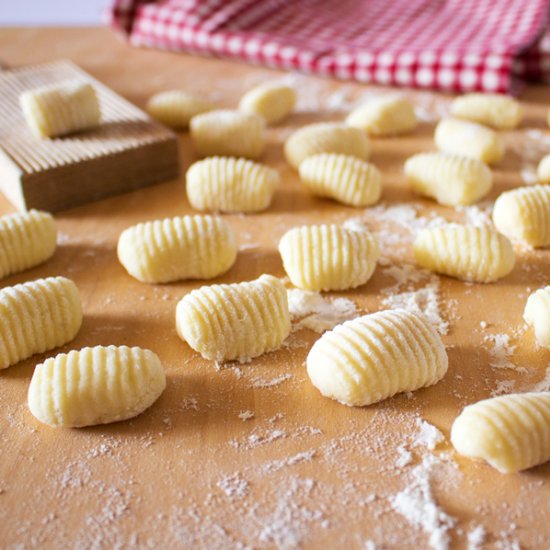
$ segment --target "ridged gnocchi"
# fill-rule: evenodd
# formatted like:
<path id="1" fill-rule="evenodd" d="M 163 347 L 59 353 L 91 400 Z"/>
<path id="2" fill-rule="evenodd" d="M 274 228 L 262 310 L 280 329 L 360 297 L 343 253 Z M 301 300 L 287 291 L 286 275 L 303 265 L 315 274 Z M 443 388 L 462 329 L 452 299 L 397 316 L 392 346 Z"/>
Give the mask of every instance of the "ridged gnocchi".
<path id="1" fill-rule="evenodd" d="M 344 323 L 327 332 L 313 345 L 306 359 L 307 372 L 313 385 L 325 396 L 350 406 L 366 406 L 380 401 L 402 392 L 411 391 L 434 384 L 442 379 L 448 369 L 448 360 L 445 348 L 437 331 L 423 316 L 403 310 L 387 310 L 363 316 Z"/>
<path id="2" fill-rule="evenodd" d="M 233 213 L 240 212 L 255 212 L 265 210 L 270 205 L 275 191 L 280 183 L 280 177 L 278 171 L 261 164 L 243 158 L 223 157 L 211 157 L 195 163 L 190 167 L 186 175 L 186 190 L 188 199 L 192 207 L 197 210 Z"/>
<path id="3" fill-rule="evenodd" d="M 511 243 L 506 237 L 488 227 L 453 225 L 422 230 L 417 236 L 414 242 L 414 255 L 416 263 L 425 269 L 467 281 L 483 283 L 493 282 L 509 274 L 515 265 L 515 256 Z"/>
<path id="4" fill-rule="evenodd" d="M 165 389 L 166 383 L 165 374 L 158 356 L 150 351 L 136 347 L 96 346 L 60 354 L 45 361 L 37 366 L 32 377 L 28 393 L 28 403 L 31 413 L 40 421 L 53 427 L 74 428 L 115 422 L 132 418 L 140 414 L 154 403 Z"/>
<path id="5" fill-rule="evenodd" d="M 491 171 L 487 165 L 476 159 L 443 153 L 420 153 L 411 157 L 405 162 L 404 169 L 408 181 L 413 191 L 417 193 L 435 199 L 439 204 L 452 206 L 473 204 L 488 194 L 492 187 L 493 181 Z"/>
<path id="6" fill-rule="evenodd" d="M 346 123 L 351 126 L 358 128 L 374 136 L 385 136 L 402 134 L 410 132 L 416 128 L 417 124 L 417 118 L 412 103 L 404 97 L 398 96 L 391 96 L 387 97 L 380 97 L 369 101 L 353 110 L 346 118 Z"/>
<path id="7" fill-rule="evenodd" d="M 500 138 L 496 132 L 482 125 L 476 123 L 458 119 L 447 118 L 440 121 L 436 128 L 434 138 L 437 148 L 444 152 L 477 159 L 488 164 L 492 164 L 501 160 L 504 154 L 504 146 Z"/>
<path id="8" fill-rule="evenodd" d="M 286 232 L 280 240 L 279 249 L 285 270 L 293 285 L 302 289 L 318 291 L 342 290 L 356 287 L 366 283 L 374 272 L 380 252 L 376 238 L 367 230 L 354 230 L 332 224 L 297 227 Z"/>
<path id="9" fill-rule="evenodd" d="M 365 132 L 342 123 L 322 122 L 308 125 L 298 129 L 286 140 L 284 147 L 285 158 L 292 167 L 298 169 L 302 161 L 311 156 L 323 153 L 334 153 L 348 155 L 364 160 L 368 158 L 370 151 L 369 141 Z"/>
<path id="10" fill-rule="evenodd" d="M 528 325 L 532 327 L 534 331 L 536 340 L 539 345 L 546 348 L 550 348 L 550 286 L 547 286 L 532 293 L 528 298 L 524 312 L 524 319 Z"/>
<path id="11" fill-rule="evenodd" d="M 466 119 L 500 129 L 512 129 L 518 126 L 522 118 L 522 109 L 520 104 L 512 97 L 500 94 L 470 93 L 456 98 L 451 102 L 450 111 L 452 116 Z"/>
<path id="12" fill-rule="evenodd" d="M 178 335 L 205 358 L 219 362 L 232 360 L 245 361 L 269 351 L 277 349 L 290 333 L 290 319 L 286 289 L 278 279 L 270 275 L 263 275 L 254 281 L 232 284 L 204 286 L 188 294 L 178 303 L 176 311 L 176 326 Z"/>
<path id="13" fill-rule="evenodd" d="M 8 214 L 0 217 L 0 278 L 23 271 L 47 261 L 54 253 L 56 248 L 57 230 L 53 217 L 48 213 L 34 210 L 23 213 Z"/>
<path id="14" fill-rule="evenodd" d="M 368 206 L 376 203 L 380 198 L 382 190 L 382 176 L 379 170 L 372 164 L 352 156 L 340 154 L 324 153 L 308 157 L 299 166 L 300 179 L 314 195 L 331 198 L 347 205 L 361 207 Z"/>
<path id="15" fill-rule="evenodd" d="M 495 202 L 492 218 L 496 228 L 505 235 L 512 239 L 521 241 L 535 248 L 540 248 L 550 246 L 550 185 L 537 185 L 512 190 L 501 194 Z"/>
<path id="16" fill-rule="evenodd" d="M 195 215 L 163 219 L 134 225 L 124 230 L 119 237 L 117 251 L 119 260 L 130 275 L 143 282 L 152 283 L 163 283 L 186 279 L 209 279 L 225 273 L 234 264 L 237 254 L 235 238 L 231 227 L 221 219 L 216 217 Z"/>
<path id="17" fill-rule="evenodd" d="M 484 460 L 501 473 L 514 473 L 547 462 L 550 458 L 550 392 L 531 392 L 533 393 L 513 394 L 486 399 L 465 407 L 460 415 L 455 419 L 451 431 L 451 442 L 458 453 L 471 458 Z"/>
<path id="18" fill-rule="evenodd" d="M 537 167 L 537 178 L 540 183 L 546 184 L 550 183 L 550 154 L 543 157 L 539 163 Z"/>
<path id="19" fill-rule="evenodd" d="M 100 104 L 94 88 L 91 84 L 77 81 L 67 81 L 51 85 L 44 86 L 23 92 L 20 97 L 20 104 L 28 126 L 35 137 L 42 138 L 61 136 L 77 131 L 91 128 L 99 125 L 101 118 Z"/>
<path id="20" fill-rule="evenodd" d="M 265 120 L 267 124 L 274 124 L 286 118 L 294 109 L 296 102 L 296 93 L 293 87 L 287 85 L 274 83 L 266 83 L 249 90 L 241 99 L 239 105 L 239 110 L 248 113 L 252 113 L 260 116 Z"/>
<path id="21" fill-rule="evenodd" d="M 208 101 L 201 99 L 181 90 L 171 90 L 158 93 L 154 95 L 148 100 L 146 108 L 147 112 L 154 118 L 167 126 L 176 129 L 188 129 L 191 118 L 199 114 L 213 110 L 214 108 L 213 104 Z"/>
<path id="22" fill-rule="evenodd" d="M 227 156 L 244 157 L 256 160 L 263 152 L 265 147 L 265 122 L 263 118 L 257 115 L 233 110 L 214 110 L 192 117 L 190 124 L 190 132 L 192 141 L 197 152 L 201 156 Z"/>
<path id="23" fill-rule="evenodd" d="M 74 339 L 82 323 L 82 311 L 79 293 L 75 284 L 69 279 L 62 277 L 44 278 L 0 290 L 0 369 L 6 368 L 37 353 L 42 353 L 63 345 Z"/>

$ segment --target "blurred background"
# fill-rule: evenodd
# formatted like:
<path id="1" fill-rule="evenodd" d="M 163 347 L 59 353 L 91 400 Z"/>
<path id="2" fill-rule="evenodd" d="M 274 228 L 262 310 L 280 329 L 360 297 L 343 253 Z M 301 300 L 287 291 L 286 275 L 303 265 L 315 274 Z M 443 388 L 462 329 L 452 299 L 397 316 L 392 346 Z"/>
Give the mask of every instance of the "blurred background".
<path id="1" fill-rule="evenodd" d="M 16 1 L 0 0 L 0 26 L 53 25 L 100 25 L 102 21 L 102 14 L 109 0 L 22 0 Z"/>

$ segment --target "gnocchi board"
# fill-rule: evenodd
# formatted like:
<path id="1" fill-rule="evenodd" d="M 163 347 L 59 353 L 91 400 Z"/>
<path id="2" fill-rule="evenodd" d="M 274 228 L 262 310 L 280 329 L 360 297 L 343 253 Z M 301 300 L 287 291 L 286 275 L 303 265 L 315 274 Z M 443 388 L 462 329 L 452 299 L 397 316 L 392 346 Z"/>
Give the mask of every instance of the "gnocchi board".
<path id="1" fill-rule="evenodd" d="M 354 209 L 309 196 L 283 159 L 281 144 L 294 128 L 318 120 L 341 120 L 352 105 L 385 89 L 281 73 L 223 61 L 130 48 L 103 29 L 0 29 L 1 57 L 11 66 L 48 62 L 62 53 L 140 107 L 151 93 L 179 86 L 233 107 L 244 90 L 266 79 L 288 78 L 299 90 L 298 112 L 283 124 L 270 130 L 265 162 L 281 171 L 283 182 L 270 209 L 261 214 L 224 216 L 239 236 L 240 252 L 235 266 L 216 282 L 239 282 L 267 273 L 284 276 L 276 245 L 284 231 L 298 224 L 359 219 L 378 232 L 386 260 L 368 284 L 353 291 L 326 295 L 350 299 L 362 313 L 398 303 L 432 306 L 449 328 L 443 338 L 448 347 L 450 369 L 438 385 L 365 408 L 349 408 L 321 397 L 308 381 L 303 363 L 318 334 L 308 329 L 295 330 L 285 348 L 242 365 L 219 369 L 190 350 L 175 334 L 174 313 L 177 301 L 200 282 L 148 286 L 130 278 L 115 259 L 118 233 L 135 222 L 192 212 L 185 198 L 183 178 L 63 212 L 56 216 L 60 231 L 58 251 L 48 263 L 2 281 L 3 286 L 58 273 L 73 278 L 81 292 L 85 316 L 79 336 L 62 351 L 100 344 L 140 345 L 156 351 L 165 365 L 168 381 L 166 392 L 150 410 L 132 421 L 78 430 L 55 430 L 38 424 L 26 409 L 26 394 L 33 367 L 47 355 L 33 357 L 0 373 L 0 545 L 4 548 L 382 548 L 386 549 L 445 548 L 500 548 L 548 548 L 550 536 L 548 517 L 550 463 L 518 475 L 503 476 L 485 465 L 456 456 L 449 443 L 450 427 L 463 406 L 496 393 L 548 387 L 549 351 L 536 350 L 531 332 L 524 330 L 521 313 L 529 291 L 550 282 L 550 250 L 533 252 L 517 247 L 517 266 L 509 276 L 494 285 L 469 285 L 444 277 L 430 277 L 402 267 L 411 260 L 411 240 L 416 229 L 445 220 L 486 222 L 489 204 L 503 191 L 523 184 L 544 152 L 550 152 L 550 131 L 544 123 L 548 102 L 548 88 L 529 88 L 522 97 L 528 114 L 520 130 L 503 133 L 508 147 L 506 159 L 495 168 L 495 186 L 486 203 L 462 211 L 436 206 L 409 193 L 400 169 L 406 156 L 432 148 L 434 122 L 447 109 L 448 96 L 409 90 L 424 120 L 413 136 L 373 141 L 373 160 L 384 174 L 383 204 L 370 209 Z M 187 133 L 179 136 L 184 171 L 195 159 Z M 445 438 L 433 450 L 434 432 L 424 421 L 440 430 Z M 14 208 L 2 198 L 1 213 Z"/>
<path id="2" fill-rule="evenodd" d="M 177 177 L 179 170 L 177 140 L 172 132 L 148 117 L 145 113 L 69 62 L 60 61 L 35 66 L 3 71 L 0 75 L 0 189 L 19 210 L 34 208 L 55 212 L 127 191 Z M 32 135 L 26 123 L 19 105 L 19 96 L 25 90 L 68 80 L 88 81 L 93 85 L 98 95 L 102 116 L 101 126 L 54 139 L 39 139 Z"/>

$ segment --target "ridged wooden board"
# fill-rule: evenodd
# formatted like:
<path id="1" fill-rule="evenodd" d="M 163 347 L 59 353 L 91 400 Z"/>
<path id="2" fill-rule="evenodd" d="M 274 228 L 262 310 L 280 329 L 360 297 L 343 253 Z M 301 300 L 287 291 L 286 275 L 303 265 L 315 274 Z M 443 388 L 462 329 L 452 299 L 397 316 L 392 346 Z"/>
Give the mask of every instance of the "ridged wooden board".
<path id="1" fill-rule="evenodd" d="M 179 171 L 177 140 L 172 132 L 151 119 L 142 111 L 68 61 L 60 61 L 35 66 L 3 71 L 0 75 L 0 189 L 19 210 L 34 208 L 55 212 L 123 192 L 174 178 Z M 25 90 L 67 80 L 80 80 L 92 83 L 98 94 L 102 116 L 102 124 L 96 128 L 53 139 L 38 139 L 32 135 L 23 117 L 18 96 Z"/>
<path id="2" fill-rule="evenodd" d="M 550 356 L 535 346 L 532 331 L 523 332 L 522 310 L 531 291 L 549 283 L 550 249 L 531 252 L 517 247 L 517 264 L 511 274 L 494 284 L 466 284 L 452 278 L 423 276 L 410 290 L 439 285 L 440 313 L 449 326 L 443 341 L 448 346 L 449 370 L 439 384 L 362 408 L 347 407 L 322 396 L 306 376 L 305 359 L 319 335 L 307 329 L 292 332 L 286 348 L 221 370 L 188 347 L 176 334 L 175 311 L 179 299 L 206 282 L 188 281 L 159 285 L 143 284 L 129 276 L 116 257 L 117 238 L 124 229 L 139 222 L 193 214 L 185 194 L 184 171 L 199 158 L 194 152 L 187 132 L 178 135 L 183 173 L 175 180 L 58 213 L 59 243 L 55 255 L 43 265 L 0 281 L 2 287 L 56 274 L 74 279 L 81 293 L 84 321 L 76 338 L 59 351 L 99 345 L 127 345 L 151 349 L 162 360 L 167 376 L 167 389 L 153 406 L 134 420 L 91 428 L 58 430 L 41 425 L 28 410 L 26 397 L 33 369 L 52 354 L 40 354 L 0 372 L 0 547 L 8 549 L 188 550 L 283 549 L 371 550 L 367 540 L 384 550 L 429 550 L 429 533 L 394 509 L 411 501 L 427 528 L 448 529 L 451 550 L 466 550 L 468 534 L 481 524 L 487 532 L 483 550 L 512 549 L 516 540 L 523 550 L 547 550 L 549 537 L 550 464 L 507 477 L 487 466 L 455 455 L 450 444 L 450 427 L 465 405 L 487 398 L 492 391 L 533 390 L 545 378 Z M 381 251 L 393 265 L 379 265 L 367 284 L 351 291 L 326 293 L 327 298 L 346 297 L 365 314 L 389 307 L 391 292 L 407 292 L 406 285 L 395 291 L 397 267 L 412 260 L 412 238 L 400 225 L 380 219 L 389 206 L 409 215 L 402 205 L 414 205 L 419 216 L 435 215 L 464 222 L 465 214 L 418 197 L 409 190 L 401 167 L 408 156 L 433 149 L 435 121 L 423 122 L 411 136 L 373 139 L 370 161 L 382 170 L 384 208 L 352 208 L 311 194 L 284 160 L 283 140 L 301 125 L 326 120 L 343 121 L 351 105 L 389 90 L 298 75 L 291 77 L 299 92 L 298 112 L 267 131 L 267 146 L 261 161 L 281 172 L 281 184 L 266 212 L 221 216 L 234 230 L 240 251 L 234 267 L 211 283 L 234 283 L 257 278 L 263 273 L 285 276 L 276 244 L 288 229 L 306 224 L 340 223 L 359 216 L 373 232 L 382 226 L 391 238 L 381 241 Z M 67 56 L 90 74 L 142 109 L 153 92 L 181 88 L 230 109 L 236 107 L 243 92 L 264 81 L 290 77 L 284 73 L 213 59 L 131 48 L 106 29 L 0 29 L 0 61 L 11 67 L 40 64 Z M 522 153 L 535 159 L 550 151 L 550 131 L 545 122 L 550 97 L 547 86 L 525 90 L 526 121 L 523 128 L 502 134 L 509 152 L 494 168 L 494 186 L 487 198 L 493 202 L 501 192 L 521 185 Z M 443 114 L 450 97 L 407 89 L 404 93 L 426 112 Z M 493 355 L 494 337 L 506 334 L 515 350 L 508 360 L 524 370 L 490 367 L 507 362 Z M 417 441 L 423 420 L 438 428 L 445 438 L 433 451 Z M 0 214 L 14 209 L 0 196 Z M 412 223 L 422 227 L 428 223 L 417 218 Z"/>

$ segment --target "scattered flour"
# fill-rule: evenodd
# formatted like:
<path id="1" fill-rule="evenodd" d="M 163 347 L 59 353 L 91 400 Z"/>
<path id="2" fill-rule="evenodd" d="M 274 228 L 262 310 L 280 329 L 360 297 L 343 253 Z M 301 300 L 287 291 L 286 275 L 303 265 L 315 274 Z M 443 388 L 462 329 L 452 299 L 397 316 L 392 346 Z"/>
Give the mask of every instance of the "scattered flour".
<path id="1" fill-rule="evenodd" d="M 400 469 L 412 463 L 413 461 L 413 455 L 404 445 L 400 445 L 397 449 L 398 456 L 394 463 L 396 468 Z"/>
<path id="2" fill-rule="evenodd" d="M 490 361 L 489 363 L 492 368 L 499 369 L 519 369 L 510 359 L 516 349 L 515 345 L 510 344 L 510 335 L 503 333 L 498 334 L 492 334 L 484 336 L 484 342 L 493 344 L 493 347 L 489 349 L 490 357 Z"/>
<path id="3" fill-rule="evenodd" d="M 487 533 L 484 527 L 479 525 L 469 531 L 467 535 L 467 550 L 482 550 L 484 544 L 486 540 Z"/>
<path id="4" fill-rule="evenodd" d="M 526 391 L 533 392 L 541 392 L 550 391 L 550 363 L 545 372 L 545 376 L 538 382 L 534 385 L 528 388 Z"/>
<path id="5" fill-rule="evenodd" d="M 503 395 L 511 393 L 515 390 L 515 386 L 516 382 L 515 380 L 502 380 L 497 382 L 497 387 L 490 392 L 490 397 L 496 397 L 500 395 Z"/>
<path id="6" fill-rule="evenodd" d="M 246 421 L 251 419 L 255 417 L 255 413 L 253 411 L 249 410 L 244 410 L 246 411 L 241 411 L 237 417 L 243 421 Z"/>
<path id="7" fill-rule="evenodd" d="M 223 477 L 217 482 L 217 486 L 230 498 L 243 498 L 247 496 L 249 489 L 249 482 L 243 478 L 239 472 Z"/>
<path id="8" fill-rule="evenodd" d="M 454 210 L 464 215 L 464 223 L 471 225 L 492 227 L 492 222 L 491 215 L 494 204 L 493 202 L 484 202 L 476 205 L 466 206 L 456 206 Z"/>
<path id="9" fill-rule="evenodd" d="M 272 379 L 267 380 L 259 378 L 254 379 L 251 384 L 251 387 L 256 388 L 270 388 L 279 385 L 285 381 L 293 377 L 293 375 L 288 373 L 289 374 L 284 374 L 279 376 Z"/>
<path id="10" fill-rule="evenodd" d="M 294 331 L 306 328 L 321 333 L 347 320 L 355 318 L 358 314 L 356 305 L 351 300 L 344 298 L 336 298 L 329 300 L 322 297 L 320 293 L 295 289 L 287 290 L 290 314 L 293 319 L 299 319 L 293 326 Z"/>
<path id="11" fill-rule="evenodd" d="M 269 462 L 265 464 L 262 468 L 265 472 L 273 473 L 285 467 L 294 465 L 299 463 L 306 462 L 310 462 L 314 458 L 316 454 L 316 450 L 310 450 L 301 452 L 286 458 Z"/>
<path id="12" fill-rule="evenodd" d="M 415 423 L 419 431 L 414 440 L 412 446 L 414 447 L 423 446 L 430 450 L 434 450 L 437 446 L 445 440 L 445 438 L 441 431 L 431 424 L 424 420 L 417 418 Z"/>

